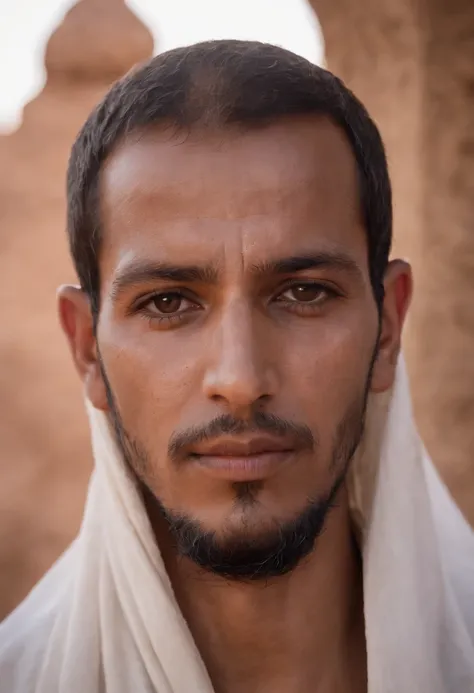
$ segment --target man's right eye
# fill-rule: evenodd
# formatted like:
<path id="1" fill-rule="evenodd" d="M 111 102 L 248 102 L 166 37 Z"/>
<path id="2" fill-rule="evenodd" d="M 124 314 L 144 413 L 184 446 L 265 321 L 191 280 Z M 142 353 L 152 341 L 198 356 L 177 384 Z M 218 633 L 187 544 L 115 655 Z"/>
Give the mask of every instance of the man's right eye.
<path id="1" fill-rule="evenodd" d="M 135 311 L 145 317 L 150 321 L 160 323 L 166 322 L 170 324 L 179 323 L 190 313 L 201 309 L 201 306 L 195 301 L 178 291 L 169 291 L 149 295 L 141 300 Z"/>
<path id="2" fill-rule="evenodd" d="M 165 315 L 173 314 L 187 309 L 191 305 L 191 301 L 178 292 L 169 292 L 153 295 L 148 301 L 146 305 L 150 311 Z"/>

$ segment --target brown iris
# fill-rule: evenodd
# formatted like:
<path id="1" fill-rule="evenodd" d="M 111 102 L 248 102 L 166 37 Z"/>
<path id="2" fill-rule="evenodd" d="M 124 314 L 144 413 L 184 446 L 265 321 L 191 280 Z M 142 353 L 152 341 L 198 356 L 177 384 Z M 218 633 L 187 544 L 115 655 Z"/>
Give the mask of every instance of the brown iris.
<path id="1" fill-rule="evenodd" d="M 181 307 L 183 301 L 183 297 L 179 294 L 175 293 L 166 293 L 168 294 L 163 294 L 153 297 L 152 302 L 154 306 L 160 313 L 169 314 L 177 312 Z"/>
<path id="2" fill-rule="evenodd" d="M 300 302 L 312 302 L 324 296 L 324 288 L 317 284 L 300 284 L 292 287 L 288 290 L 288 294 L 292 295 L 293 299 Z"/>

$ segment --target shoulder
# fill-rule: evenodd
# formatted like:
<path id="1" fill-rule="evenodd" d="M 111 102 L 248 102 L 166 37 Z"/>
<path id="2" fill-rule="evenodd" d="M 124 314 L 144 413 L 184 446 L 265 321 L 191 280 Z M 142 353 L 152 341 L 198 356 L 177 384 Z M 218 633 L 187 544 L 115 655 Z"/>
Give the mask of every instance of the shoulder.
<path id="1" fill-rule="evenodd" d="M 68 593 L 68 551 L 34 588 L 26 598 L 0 625 L 0 693 L 33 693 L 48 647 L 51 635 Z"/>
<path id="2" fill-rule="evenodd" d="M 424 463 L 425 471 L 440 554 L 446 578 L 470 636 L 474 643 L 474 531 L 462 514 L 429 458 L 425 456 Z"/>

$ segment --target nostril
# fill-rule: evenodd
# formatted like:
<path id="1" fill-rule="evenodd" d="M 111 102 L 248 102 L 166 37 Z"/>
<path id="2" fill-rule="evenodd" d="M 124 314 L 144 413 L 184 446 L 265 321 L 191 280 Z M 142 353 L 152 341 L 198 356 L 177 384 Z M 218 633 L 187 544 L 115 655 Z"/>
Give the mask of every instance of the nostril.
<path id="1" fill-rule="evenodd" d="M 271 400 L 272 396 L 269 394 L 261 394 L 256 401 L 256 404 L 262 404 L 262 405 L 267 403 Z"/>

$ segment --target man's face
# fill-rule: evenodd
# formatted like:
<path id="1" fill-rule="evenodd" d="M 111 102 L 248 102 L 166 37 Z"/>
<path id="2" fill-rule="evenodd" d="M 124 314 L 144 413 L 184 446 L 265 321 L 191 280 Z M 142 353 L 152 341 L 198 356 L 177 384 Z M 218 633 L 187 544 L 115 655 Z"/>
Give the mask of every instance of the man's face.
<path id="1" fill-rule="evenodd" d="M 344 135 L 327 120 L 310 118 L 282 122 L 258 129 L 177 136 L 159 129 L 145 133 L 121 145 L 105 164 L 99 189 L 104 239 L 100 257 L 101 291 L 97 338 L 98 360 L 84 376 L 93 405 L 111 410 L 129 461 L 179 534 L 205 544 L 209 553 L 247 560 L 252 551 L 275 550 L 284 532 L 306 531 L 317 535 L 362 431 L 365 404 L 377 347 L 379 317 L 369 277 L 367 237 L 362 223 L 355 161 Z"/>

